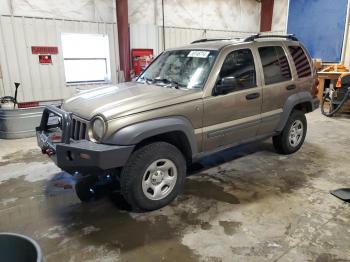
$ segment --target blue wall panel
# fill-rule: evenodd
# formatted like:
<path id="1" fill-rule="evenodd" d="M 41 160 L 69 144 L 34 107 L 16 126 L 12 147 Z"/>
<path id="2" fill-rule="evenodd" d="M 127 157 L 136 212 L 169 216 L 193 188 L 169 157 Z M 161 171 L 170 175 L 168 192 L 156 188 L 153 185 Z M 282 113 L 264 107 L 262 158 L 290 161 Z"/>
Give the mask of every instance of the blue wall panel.
<path id="1" fill-rule="evenodd" d="M 295 34 L 305 45 L 313 58 L 320 58 L 325 62 L 339 62 L 341 58 L 342 47 L 345 27 L 347 10 L 347 0 L 290 0 L 288 23 L 288 33 Z"/>

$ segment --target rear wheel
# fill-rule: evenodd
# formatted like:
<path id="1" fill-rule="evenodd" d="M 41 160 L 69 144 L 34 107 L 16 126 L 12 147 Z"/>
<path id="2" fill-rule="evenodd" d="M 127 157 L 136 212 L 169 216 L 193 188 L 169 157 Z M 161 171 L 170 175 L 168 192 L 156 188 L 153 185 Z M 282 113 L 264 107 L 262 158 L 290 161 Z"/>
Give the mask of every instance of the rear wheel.
<path id="1" fill-rule="evenodd" d="M 168 143 L 162 142 L 156 142 L 147 145 L 136 150 L 132 155 L 122 170 L 120 181 L 121 189 L 122 194 L 128 203 L 136 210 L 153 210 L 158 209 L 170 203 L 182 191 L 186 176 L 186 162 L 184 157 L 180 151 L 174 146 Z"/>
<path id="2" fill-rule="evenodd" d="M 273 137 L 273 144 L 277 152 L 283 154 L 291 154 L 299 150 L 304 142 L 307 130 L 307 123 L 306 118 L 304 112 L 298 110 L 294 110 L 291 114 L 282 132 L 278 135 Z"/>

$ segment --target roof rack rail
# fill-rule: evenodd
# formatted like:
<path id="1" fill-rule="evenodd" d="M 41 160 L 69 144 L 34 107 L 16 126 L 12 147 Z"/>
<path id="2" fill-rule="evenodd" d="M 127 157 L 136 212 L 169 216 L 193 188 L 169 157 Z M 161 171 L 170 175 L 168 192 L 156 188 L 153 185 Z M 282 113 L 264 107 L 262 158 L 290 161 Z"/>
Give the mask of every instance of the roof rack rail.
<path id="1" fill-rule="evenodd" d="M 203 39 L 196 40 L 192 42 L 190 43 L 192 44 L 206 42 L 216 41 L 231 40 L 234 38 L 205 38 Z"/>
<path id="2" fill-rule="evenodd" d="M 280 35 L 266 35 L 257 34 L 250 36 L 244 39 L 244 42 L 249 42 L 257 40 L 255 39 L 266 38 L 285 38 L 294 41 L 299 41 L 297 37 L 296 38 L 294 34 Z"/>

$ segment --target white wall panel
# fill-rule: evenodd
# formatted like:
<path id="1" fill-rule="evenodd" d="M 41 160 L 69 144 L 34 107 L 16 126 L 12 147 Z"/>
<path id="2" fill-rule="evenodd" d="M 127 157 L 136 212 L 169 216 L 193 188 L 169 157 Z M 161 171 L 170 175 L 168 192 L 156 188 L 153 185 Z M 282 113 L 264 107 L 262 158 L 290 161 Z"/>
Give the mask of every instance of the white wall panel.
<path id="1" fill-rule="evenodd" d="M 29 101 L 42 101 L 68 98 L 76 92 L 77 85 L 66 85 L 65 80 L 61 41 L 61 33 L 75 33 L 104 34 L 108 35 L 109 41 L 111 76 L 111 83 L 117 83 L 117 72 L 119 68 L 119 63 L 116 28 L 116 23 L 108 23 L 88 22 L 64 20 L 32 18 L 24 17 L 4 16 L 0 16 L 0 62 L 2 78 L 0 80 L 0 96 L 7 95 L 13 95 L 14 91 L 14 82 L 20 82 L 18 101 L 22 102 Z M 53 64 L 45 65 L 39 64 L 38 56 L 31 53 L 31 46 L 58 46 L 58 55 L 52 55 Z M 96 85 L 84 85 L 85 89 Z"/>
<path id="2" fill-rule="evenodd" d="M 30 16 L 39 17 L 63 19 L 82 20 L 88 21 L 115 22 L 116 20 L 116 0 L 76 0 L 72 1 L 62 0 L 0 0 L 0 15 Z"/>
<path id="3" fill-rule="evenodd" d="M 257 32 L 240 32 L 236 31 L 214 30 L 208 30 L 189 28 L 165 27 L 165 49 L 177 47 L 190 44 L 192 41 L 204 38 L 236 37 L 241 36 L 248 36 Z M 150 25 L 136 24 L 130 24 L 130 48 L 151 48 L 154 50 L 154 54 L 156 55 L 163 51 L 163 30 L 161 26 Z"/>
<path id="4" fill-rule="evenodd" d="M 278 1 L 274 1 L 273 17 L 272 22 L 272 28 L 271 30 L 277 33 L 284 33 L 286 32 L 288 13 L 288 1 L 290 0 L 276 0 Z"/>
<path id="5" fill-rule="evenodd" d="M 212 38 L 239 37 L 251 35 L 257 32 L 239 32 L 235 31 L 215 30 L 205 30 L 197 29 L 185 28 L 165 27 L 165 45 L 166 49 L 169 48 L 177 47 L 190 44 L 192 41 L 204 38 Z M 163 44 L 162 31 L 162 27 L 158 27 L 159 45 L 161 51 Z"/>
<path id="6" fill-rule="evenodd" d="M 153 25 L 135 24 L 130 24 L 130 47 L 131 49 L 136 48 L 148 48 L 153 49 L 155 54 L 158 54 L 161 47 L 158 46 L 158 35 L 159 33 L 157 27 Z"/>
<path id="7" fill-rule="evenodd" d="M 203 29 L 235 31 L 258 31 L 260 27 L 260 16 L 261 4 L 255 0 L 210 0 L 177 0 L 175 1 L 164 1 L 165 26 L 170 27 L 192 28 Z M 145 24 L 162 25 L 162 13 L 161 0 L 128 0 L 129 14 L 129 22 L 132 24 Z"/>

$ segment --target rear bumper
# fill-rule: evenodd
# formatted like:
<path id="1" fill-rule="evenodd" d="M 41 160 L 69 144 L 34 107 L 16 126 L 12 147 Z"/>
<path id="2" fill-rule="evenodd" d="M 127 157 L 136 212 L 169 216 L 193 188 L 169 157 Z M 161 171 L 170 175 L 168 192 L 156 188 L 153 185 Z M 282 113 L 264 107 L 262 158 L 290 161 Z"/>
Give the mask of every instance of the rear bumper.
<path id="1" fill-rule="evenodd" d="M 50 138 L 50 132 L 47 125 L 48 114 L 52 113 L 62 117 L 63 126 L 70 127 L 70 119 L 65 112 L 57 108 L 48 107 L 44 111 L 42 120 L 40 126 L 36 128 L 37 142 L 43 153 L 48 154 L 58 167 L 70 173 L 77 172 L 90 173 L 124 166 L 129 157 L 134 149 L 134 145 L 128 146 L 124 146 L 99 144 L 86 140 L 71 140 L 67 135 L 67 131 L 70 135 L 70 129 L 62 130 L 62 139 L 60 143 L 53 142 Z"/>

